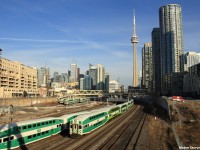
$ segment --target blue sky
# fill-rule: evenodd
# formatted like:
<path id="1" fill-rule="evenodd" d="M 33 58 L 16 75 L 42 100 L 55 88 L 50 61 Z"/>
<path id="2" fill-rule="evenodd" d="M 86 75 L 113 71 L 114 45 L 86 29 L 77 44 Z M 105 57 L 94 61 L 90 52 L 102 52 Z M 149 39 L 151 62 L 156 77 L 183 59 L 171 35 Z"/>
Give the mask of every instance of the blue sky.
<path id="1" fill-rule="evenodd" d="M 61 73 L 65 73 L 74 59 L 84 74 L 88 68 L 88 64 L 102 64 L 111 75 L 111 79 L 115 79 L 119 78 L 121 83 L 127 86 L 132 84 L 132 45 L 130 40 L 133 32 L 133 21 L 132 17 L 134 8 L 136 13 L 137 34 L 139 38 L 139 42 L 137 47 L 139 66 L 141 70 L 141 49 L 145 42 L 150 42 L 152 29 L 159 26 L 159 20 L 158 9 L 162 6 L 168 4 L 181 4 L 183 13 L 183 24 L 184 46 L 185 52 L 191 50 L 200 52 L 200 12 L 199 8 L 200 4 L 200 0 L 113 0 L 27 0 L 0 0 L 0 16 L 1 20 L 0 27 L 0 48 L 3 49 L 2 57 L 9 59 L 13 61 L 18 61 L 26 65 L 33 67 L 40 67 L 45 66 L 50 67 L 52 75 L 55 70 Z"/>

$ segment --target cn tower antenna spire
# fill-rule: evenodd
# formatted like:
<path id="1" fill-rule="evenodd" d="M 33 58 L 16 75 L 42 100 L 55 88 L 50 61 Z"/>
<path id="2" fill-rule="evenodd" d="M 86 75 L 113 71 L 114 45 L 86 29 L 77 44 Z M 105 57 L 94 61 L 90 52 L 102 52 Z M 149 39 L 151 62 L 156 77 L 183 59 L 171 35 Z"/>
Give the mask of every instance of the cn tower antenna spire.
<path id="1" fill-rule="evenodd" d="M 136 36 L 136 27 L 135 14 L 135 10 L 133 10 L 133 36 Z"/>
<path id="2" fill-rule="evenodd" d="M 131 41 L 133 45 L 133 87 L 137 87 L 138 85 L 138 77 L 137 62 L 137 52 L 136 45 L 138 42 L 138 38 L 136 34 L 136 23 L 135 10 L 133 10 L 133 35 L 131 39 Z"/>

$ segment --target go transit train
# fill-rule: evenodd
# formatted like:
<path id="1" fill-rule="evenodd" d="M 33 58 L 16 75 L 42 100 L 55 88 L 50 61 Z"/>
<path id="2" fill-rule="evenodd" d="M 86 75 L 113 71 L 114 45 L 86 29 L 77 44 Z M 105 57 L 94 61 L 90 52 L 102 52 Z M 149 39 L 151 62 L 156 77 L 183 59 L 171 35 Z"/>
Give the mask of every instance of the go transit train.
<path id="1" fill-rule="evenodd" d="M 83 111 L 83 112 L 74 113 L 61 116 L 56 118 L 52 117 L 37 119 L 26 121 L 24 121 L 13 123 L 8 124 L 0 126 L 0 150 L 3 149 L 11 149 L 15 148 L 34 142 L 48 137 L 59 133 L 63 130 L 68 129 L 69 129 L 69 121 L 74 118 L 81 114 L 87 113 L 87 111 Z"/>
<path id="2" fill-rule="evenodd" d="M 70 133 L 72 136 L 75 135 L 79 135 L 86 134 L 96 129 L 106 123 L 107 121 L 129 109 L 133 104 L 133 101 L 130 101 L 119 105 L 115 105 L 91 111 L 84 111 L 65 115 L 58 117 L 50 117 L 19 122 L 6 124 L 4 125 L 0 125 L 0 150 L 12 149 L 38 141 L 59 133 L 64 130 L 70 128 Z M 77 126 L 77 120 L 80 120 L 79 126 Z M 87 118 L 85 122 L 83 119 L 83 117 Z M 94 127 L 91 125 L 95 125 Z"/>
<path id="3" fill-rule="evenodd" d="M 70 136 L 73 137 L 77 137 L 81 135 L 87 134 L 93 131 L 102 126 L 107 122 L 118 115 L 119 115 L 128 110 L 133 104 L 133 100 L 131 100 L 127 102 L 119 105 L 111 106 L 104 108 L 99 109 L 97 110 L 93 110 L 87 113 L 83 114 L 80 115 L 75 118 L 70 120 Z"/>

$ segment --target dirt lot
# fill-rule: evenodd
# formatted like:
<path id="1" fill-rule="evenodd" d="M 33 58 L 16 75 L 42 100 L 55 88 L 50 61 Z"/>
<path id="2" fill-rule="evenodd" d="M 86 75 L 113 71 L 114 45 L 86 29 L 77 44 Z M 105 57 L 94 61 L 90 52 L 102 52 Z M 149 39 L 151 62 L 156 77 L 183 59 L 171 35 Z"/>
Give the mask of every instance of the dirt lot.
<path id="1" fill-rule="evenodd" d="M 179 115 L 178 120 L 176 123 L 176 129 L 179 137 L 184 146 L 189 147 L 191 146 L 196 147 L 200 147 L 200 138 L 199 140 L 200 132 L 200 101 L 196 101 L 188 100 L 184 102 L 186 103 L 177 103 L 175 104 L 177 107 L 179 111 L 176 115 Z"/>

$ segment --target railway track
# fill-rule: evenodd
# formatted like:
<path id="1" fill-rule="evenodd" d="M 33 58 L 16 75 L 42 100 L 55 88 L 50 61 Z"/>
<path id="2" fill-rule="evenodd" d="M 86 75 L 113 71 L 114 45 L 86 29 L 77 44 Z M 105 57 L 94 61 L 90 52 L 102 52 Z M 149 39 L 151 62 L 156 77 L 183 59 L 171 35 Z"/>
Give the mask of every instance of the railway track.
<path id="1" fill-rule="evenodd" d="M 141 131 L 145 121 L 146 115 L 143 111 L 143 107 L 137 106 L 135 106 L 128 111 L 109 122 L 100 128 L 91 133 L 87 135 L 82 136 L 78 139 L 75 139 L 69 138 L 67 131 L 62 132 L 61 134 L 55 135 L 43 140 L 29 144 L 23 147 L 17 149 L 42 150 L 61 150 L 65 149 L 69 150 L 80 149 L 78 150 L 89 149 L 120 149 L 133 149 L 137 146 L 137 142 L 139 138 L 140 134 Z"/>
<path id="2" fill-rule="evenodd" d="M 97 130 L 87 135 L 83 136 L 82 135 L 79 139 L 75 139 L 69 138 L 69 137 L 65 131 L 64 133 L 65 135 L 63 136 L 59 135 L 55 135 L 53 139 L 51 139 L 51 137 L 45 140 L 45 139 L 41 141 L 28 145 L 27 148 L 31 150 L 39 149 L 44 150 L 50 150 L 54 149 L 58 150 L 69 149 L 76 149 L 77 146 L 83 145 L 82 141 L 84 142 L 91 139 L 96 136 L 97 133 L 98 135 L 100 131 L 101 133 L 104 127 L 104 126 Z M 111 127 L 114 121 L 115 123 L 118 119 L 119 117 L 120 121 L 116 122 L 119 124 L 119 122 L 123 120 L 123 116 L 124 114 L 123 114 L 121 115 L 115 119 L 107 123 L 107 124 L 105 125 L 110 124 Z M 133 111 L 128 111 L 124 113 L 126 114 L 129 114 L 136 109 L 140 109 L 137 107 L 135 107 L 131 109 Z M 35 145 L 36 143 L 37 145 L 37 146 Z M 31 146 L 32 145 L 34 146 Z"/>
<path id="3" fill-rule="evenodd" d="M 134 149 L 140 136 L 140 134 L 142 127 L 143 127 L 146 116 L 141 110 L 143 108 L 139 108 L 139 110 L 129 115 L 130 116 L 126 118 L 125 121 L 121 122 L 121 120 L 119 120 L 120 123 L 117 122 L 109 127 L 108 126 L 106 131 L 105 129 L 105 132 L 101 132 L 101 134 L 95 135 L 97 136 L 93 138 L 89 141 L 85 143 L 76 149 L 84 150 L 82 149 L 103 149 L 108 150 L 106 149 L 111 149 L 115 150 L 120 148 L 121 149 Z M 113 127 L 115 127 L 114 131 L 113 128 Z M 109 132 L 108 134 L 107 132 L 108 130 Z"/>
<path id="4" fill-rule="evenodd" d="M 64 144 L 69 143 L 75 140 L 76 139 L 73 139 L 69 138 L 68 131 L 65 130 L 59 134 L 55 135 L 49 137 L 27 145 L 14 149 L 17 150 L 24 149 L 35 150 L 52 149 L 56 149 L 56 146 L 58 144 L 62 144 L 66 143 Z M 92 109 L 96 109 L 100 108 L 105 105 L 98 105 L 93 107 L 91 108 L 92 107 L 87 108 L 89 107 L 84 107 L 80 110 L 83 111 L 88 111 Z M 56 116 L 58 117 L 66 114 L 66 110 L 65 112 L 64 110 L 60 112 L 55 115 L 49 114 L 48 117 L 56 117 Z M 69 113 L 72 113 L 76 112 L 78 111 L 74 110 Z M 56 145 L 55 144 L 53 143 L 56 143 Z"/>

